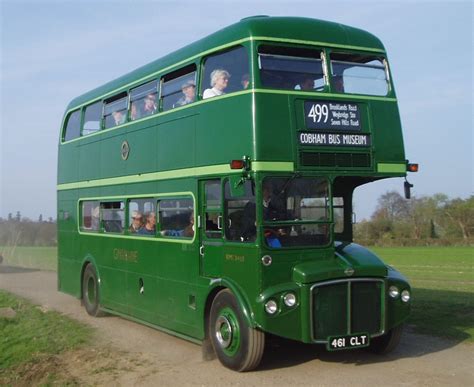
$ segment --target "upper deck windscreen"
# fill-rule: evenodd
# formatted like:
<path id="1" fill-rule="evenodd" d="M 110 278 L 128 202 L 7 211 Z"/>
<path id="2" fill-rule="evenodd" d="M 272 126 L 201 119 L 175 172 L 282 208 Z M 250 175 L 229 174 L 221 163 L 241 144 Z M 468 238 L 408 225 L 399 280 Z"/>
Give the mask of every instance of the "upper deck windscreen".
<path id="1" fill-rule="evenodd" d="M 316 90 L 322 90 L 325 84 L 325 80 L 323 68 L 322 53 L 320 50 L 302 48 L 275 46 L 263 45 L 259 47 L 258 53 L 260 74 L 262 86 L 279 89 L 302 90 L 307 91 Z"/>
<path id="2" fill-rule="evenodd" d="M 372 56 L 345 54 L 336 54 L 334 53 L 330 55 L 331 61 L 331 73 L 332 83 L 334 91 L 346 93 L 371 95 L 378 96 L 386 96 L 389 91 L 389 83 L 387 74 L 386 61 L 382 58 Z"/>

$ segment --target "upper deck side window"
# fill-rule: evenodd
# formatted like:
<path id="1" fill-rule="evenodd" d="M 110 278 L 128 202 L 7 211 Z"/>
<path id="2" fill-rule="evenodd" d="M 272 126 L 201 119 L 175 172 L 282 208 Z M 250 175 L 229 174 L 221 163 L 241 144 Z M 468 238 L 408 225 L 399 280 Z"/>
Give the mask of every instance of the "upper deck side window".
<path id="1" fill-rule="evenodd" d="M 331 64 L 332 86 L 333 91 L 344 93 L 362 94 L 378 96 L 386 96 L 389 92 L 389 83 L 387 67 L 385 59 L 380 57 L 362 54 L 334 53 L 330 53 Z"/>
<path id="2" fill-rule="evenodd" d="M 82 130 L 82 136 L 94 133 L 100 130 L 101 126 L 101 122 L 103 105 L 102 100 L 95 103 L 86 107 L 84 114 L 84 120 Z"/>
<path id="3" fill-rule="evenodd" d="M 203 99 L 215 97 L 243 90 L 249 88 L 249 63 L 247 50 L 244 46 L 239 46 L 230 50 L 209 56 L 204 59 L 204 66 L 201 85 L 201 94 Z"/>
<path id="4" fill-rule="evenodd" d="M 258 61 L 260 73 L 260 79 L 262 86 L 271 88 L 291 90 L 314 91 L 322 91 L 326 85 L 322 50 L 297 47 L 290 47 L 267 45 L 260 45 L 258 49 Z"/>
<path id="5" fill-rule="evenodd" d="M 131 121 L 151 115 L 157 113 L 157 101 L 158 83 L 157 79 L 147 83 L 130 90 L 130 119 Z"/>
<path id="6" fill-rule="evenodd" d="M 196 98 L 196 65 L 193 64 L 163 76 L 161 80 L 161 106 L 163 111 L 182 106 L 195 102 Z"/>
<path id="7" fill-rule="evenodd" d="M 66 125 L 65 129 L 63 133 L 63 141 L 67 141 L 80 137 L 81 110 L 77 110 L 69 114 L 66 120 Z"/>
<path id="8" fill-rule="evenodd" d="M 126 92 L 123 92 L 104 101 L 104 126 L 106 129 L 123 124 L 127 121 L 128 101 L 128 96 Z"/>

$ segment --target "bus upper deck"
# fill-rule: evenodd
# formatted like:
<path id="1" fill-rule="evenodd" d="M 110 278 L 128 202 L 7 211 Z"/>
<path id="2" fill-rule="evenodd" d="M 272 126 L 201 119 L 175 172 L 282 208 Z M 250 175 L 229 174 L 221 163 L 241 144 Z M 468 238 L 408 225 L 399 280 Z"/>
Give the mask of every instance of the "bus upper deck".
<path id="1" fill-rule="evenodd" d="M 378 39 L 367 32 L 334 23 L 301 18 L 274 18 L 258 17 L 244 20 L 73 100 L 66 110 L 60 144 L 60 156 L 63 151 L 71 162 L 79 163 L 77 168 L 59 169 L 58 184 L 66 189 L 68 183 L 93 181 L 99 179 L 208 166 L 225 167 L 230 160 L 245 156 L 252 161 L 253 171 L 281 168 L 288 171 L 301 170 L 329 170 L 340 175 L 355 173 L 374 177 L 405 176 L 406 166 L 401 128 L 395 93 L 384 48 Z M 211 87 L 211 76 L 215 70 L 224 70 L 230 79 L 219 98 L 203 98 L 205 90 Z M 180 104 L 185 83 L 195 89 L 189 104 Z M 100 153 L 108 153 L 107 159 L 100 158 Z M 146 110 L 147 103 L 152 107 Z"/>

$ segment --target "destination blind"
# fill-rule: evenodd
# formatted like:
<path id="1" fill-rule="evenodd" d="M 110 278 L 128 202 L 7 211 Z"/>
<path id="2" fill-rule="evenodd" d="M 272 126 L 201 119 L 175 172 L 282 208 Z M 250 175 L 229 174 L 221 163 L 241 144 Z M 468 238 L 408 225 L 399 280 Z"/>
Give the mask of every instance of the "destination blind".
<path id="1" fill-rule="evenodd" d="M 300 145 L 309 146 L 343 146 L 362 147 L 366 147 L 371 145 L 371 138 L 369 134 L 353 134 L 318 132 L 300 132 L 298 135 L 298 141 Z"/>
<path id="2" fill-rule="evenodd" d="M 360 112 L 359 105 L 355 103 L 343 103 L 336 101 L 305 101 L 304 106 L 306 128 L 311 129 L 325 129 L 355 131 L 360 131 L 361 127 Z"/>

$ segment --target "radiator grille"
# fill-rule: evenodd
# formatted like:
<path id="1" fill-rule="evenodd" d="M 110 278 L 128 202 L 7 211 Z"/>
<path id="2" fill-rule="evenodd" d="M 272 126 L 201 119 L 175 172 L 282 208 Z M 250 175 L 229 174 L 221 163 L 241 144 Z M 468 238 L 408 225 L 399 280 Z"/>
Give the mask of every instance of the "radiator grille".
<path id="1" fill-rule="evenodd" d="M 302 166 L 329 167 L 359 168 L 366 168 L 371 167 L 371 159 L 369 153 L 338 153 L 316 152 L 300 152 L 300 162 Z"/>
<path id="2" fill-rule="evenodd" d="M 312 289 L 313 307 L 312 317 L 313 319 L 313 336 L 316 341 L 324 341 L 330 336 L 338 336 L 359 333 L 368 333 L 372 335 L 378 334 L 383 332 L 383 322 L 382 318 L 383 308 L 383 281 L 379 280 L 369 280 L 343 280 L 314 286 Z"/>

